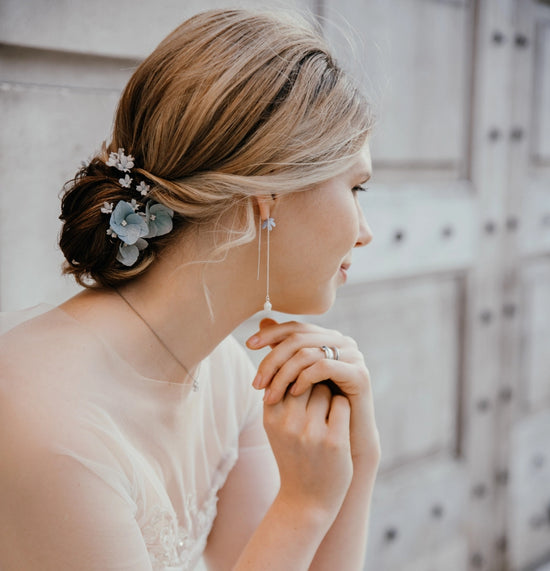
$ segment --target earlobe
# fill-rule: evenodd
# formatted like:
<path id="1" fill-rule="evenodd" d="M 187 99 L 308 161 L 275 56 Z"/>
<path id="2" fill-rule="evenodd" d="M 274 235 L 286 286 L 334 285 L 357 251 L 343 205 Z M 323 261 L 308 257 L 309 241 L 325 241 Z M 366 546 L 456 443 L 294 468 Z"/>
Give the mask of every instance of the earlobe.
<path id="1" fill-rule="evenodd" d="M 271 217 L 271 208 L 274 198 L 270 199 L 269 197 L 261 196 L 256 196 L 254 199 L 256 202 L 259 212 L 260 217 L 262 221 L 266 220 Z M 273 194 L 272 197 L 276 197 Z"/>

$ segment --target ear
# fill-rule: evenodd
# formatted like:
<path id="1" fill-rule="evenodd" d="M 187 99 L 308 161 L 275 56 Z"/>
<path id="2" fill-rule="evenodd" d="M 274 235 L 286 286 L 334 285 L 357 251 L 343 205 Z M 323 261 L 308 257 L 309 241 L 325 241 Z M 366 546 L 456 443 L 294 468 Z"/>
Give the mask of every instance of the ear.
<path id="1" fill-rule="evenodd" d="M 261 219 L 262 220 L 267 220 L 270 216 L 271 208 L 273 201 L 270 197 L 262 196 L 257 196 L 253 199 L 256 201 Z"/>

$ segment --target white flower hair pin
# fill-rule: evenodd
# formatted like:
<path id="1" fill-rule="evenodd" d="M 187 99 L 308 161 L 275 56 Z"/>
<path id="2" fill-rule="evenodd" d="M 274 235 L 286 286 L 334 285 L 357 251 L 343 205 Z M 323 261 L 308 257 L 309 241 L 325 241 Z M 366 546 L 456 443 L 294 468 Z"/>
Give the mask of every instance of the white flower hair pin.
<path id="1" fill-rule="evenodd" d="M 110 215 L 109 224 L 106 234 L 113 239 L 120 241 L 116 259 L 124 265 L 129 267 L 135 264 L 139 257 L 139 253 L 148 246 L 147 239 L 153 238 L 167 234 L 173 229 L 173 210 L 152 200 L 147 200 L 145 204 L 140 204 L 134 197 L 128 200 L 119 200 L 116 205 L 105 201 L 100 209 L 101 213 Z M 132 189 L 133 178 L 128 174 L 134 166 L 135 158 L 131 155 L 125 155 L 125 148 L 119 148 L 117 152 L 111 152 L 106 162 L 107 166 L 113 167 L 126 174 L 117 180 L 122 188 Z M 141 195 L 142 199 L 148 196 L 151 187 L 142 180 L 134 188 Z M 144 205 L 144 212 L 139 210 Z"/>

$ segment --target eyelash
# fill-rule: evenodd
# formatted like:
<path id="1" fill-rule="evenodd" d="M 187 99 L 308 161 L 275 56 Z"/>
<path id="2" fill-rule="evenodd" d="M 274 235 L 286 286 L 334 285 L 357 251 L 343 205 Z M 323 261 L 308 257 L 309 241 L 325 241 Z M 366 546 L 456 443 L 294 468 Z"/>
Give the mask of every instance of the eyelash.
<path id="1" fill-rule="evenodd" d="M 368 187 L 367 187 L 360 185 L 356 185 L 358 186 L 353 187 L 352 191 L 355 192 L 361 191 L 364 192 L 368 191 Z"/>

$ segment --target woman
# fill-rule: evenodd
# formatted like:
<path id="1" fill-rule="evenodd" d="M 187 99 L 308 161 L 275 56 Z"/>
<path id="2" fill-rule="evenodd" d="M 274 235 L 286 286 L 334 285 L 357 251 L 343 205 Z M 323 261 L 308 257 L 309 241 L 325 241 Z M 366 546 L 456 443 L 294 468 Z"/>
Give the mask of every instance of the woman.
<path id="1" fill-rule="evenodd" d="M 65 270 L 87 288 L 68 301 L 12 328 L 2 338 L 0 353 L 0 567 L 4 570 L 192 569 L 202 555 L 212 569 L 360 569 L 364 558 L 369 504 L 380 455 L 367 368 L 354 341 L 334 331 L 295 322 L 279 323 L 267 317 L 246 344 L 251 349 L 271 348 L 256 372 L 244 352 L 229 335 L 234 328 L 262 308 L 297 314 L 322 313 L 332 305 L 337 287 L 344 283 L 354 247 L 366 245 L 372 238 L 356 198 L 371 171 L 367 138 L 372 124 L 366 101 L 334 62 L 318 33 L 292 16 L 224 10 L 201 13 L 180 25 L 136 70 L 120 99 L 111 142 L 67 185 L 62 204 L 60 244 L 67 260 Z"/>

